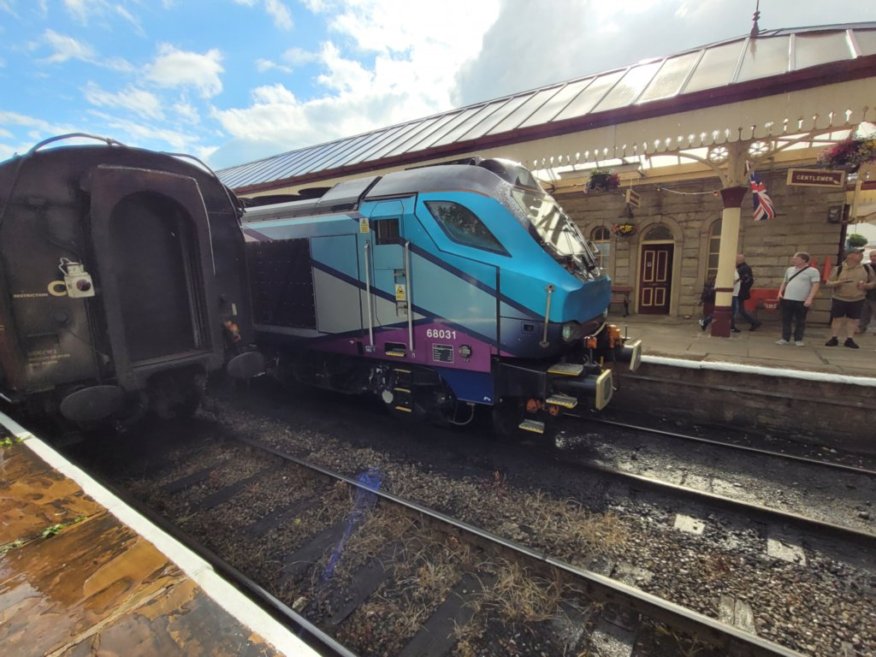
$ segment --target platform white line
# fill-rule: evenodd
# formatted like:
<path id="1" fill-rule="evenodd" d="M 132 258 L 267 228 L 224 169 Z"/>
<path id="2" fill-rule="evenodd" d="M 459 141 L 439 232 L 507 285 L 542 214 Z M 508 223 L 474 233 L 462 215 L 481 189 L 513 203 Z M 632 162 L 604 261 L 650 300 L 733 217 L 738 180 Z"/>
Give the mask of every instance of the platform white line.
<path id="1" fill-rule="evenodd" d="M 836 383 L 869 387 L 876 387 L 876 377 L 857 376 L 798 370 L 785 368 L 776 368 L 720 361 L 700 361 L 687 359 L 648 355 L 642 355 L 642 363 L 668 366 L 689 369 L 719 371 L 774 377 L 790 378 L 818 382 Z"/>

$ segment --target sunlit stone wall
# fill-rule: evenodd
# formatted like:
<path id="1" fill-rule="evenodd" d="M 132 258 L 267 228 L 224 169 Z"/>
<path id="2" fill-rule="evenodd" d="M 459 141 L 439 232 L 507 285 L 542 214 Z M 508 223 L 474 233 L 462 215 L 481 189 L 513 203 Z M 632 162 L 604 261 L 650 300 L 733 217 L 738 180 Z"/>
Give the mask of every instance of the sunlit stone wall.
<path id="1" fill-rule="evenodd" d="M 640 207 L 633 210 L 636 233 L 629 237 L 611 236 L 610 272 L 615 284 L 638 286 L 640 254 L 644 238 L 655 225 L 662 224 L 670 229 L 675 247 L 673 268 L 670 316 L 700 316 L 698 301 L 709 268 L 710 234 L 723 209 L 717 192 L 721 185 L 717 177 L 655 184 L 634 184 L 641 197 Z M 747 194 L 742 206 L 740 246 L 755 274 L 755 288 L 778 288 L 794 251 L 809 251 L 821 271 L 827 258 L 835 265 L 841 237 L 841 223 L 828 223 L 828 213 L 831 206 L 841 206 L 845 200 L 843 191 L 813 187 L 786 186 L 786 169 L 760 171 L 777 211 L 776 219 L 757 223 L 753 222 L 751 194 Z M 584 194 L 580 185 L 575 190 L 558 189 L 555 196 L 589 239 L 596 227 L 610 225 L 626 220 L 618 218 L 624 210 L 624 189 L 627 185 L 623 183 L 619 190 Z M 829 294 L 822 290 L 810 316 L 810 321 L 826 323 L 828 319 Z M 761 318 L 776 319 L 778 314 L 760 310 Z M 630 310 L 635 311 L 635 298 Z"/>

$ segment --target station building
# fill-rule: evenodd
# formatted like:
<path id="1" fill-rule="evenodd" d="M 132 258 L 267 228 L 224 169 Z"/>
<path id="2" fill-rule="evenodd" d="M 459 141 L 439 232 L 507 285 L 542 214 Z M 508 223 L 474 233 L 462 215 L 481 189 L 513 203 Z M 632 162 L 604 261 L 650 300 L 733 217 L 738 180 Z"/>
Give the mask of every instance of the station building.
<path id="1" fill-rule="evenodd" d="M 837 143 L 876 148 L 876 22 L 762 31 L 665 57 L 463 107 L 420 119 L 285 153 L 218 172 L 224 182 L 242 196 L 310 195 L 346 179 L 473 157 L 517 159 L 532 170 L 598 248 L 620 302 L 626 297 L 631 313 L 687 318 L 696 315 L 703 283 L 718 274 L 719 261 L 731 263 L 738 249 L 755 271 L 755 302 L 767 317 L 776 310 L 771 301 L 796 250 L 807 251 L 825 274 L 836 264 L 848 234 L 855 232 L 855 222 L 876 220 L 876 163 L 837 154 L 831 161 L 824 160 Z M 752 171 L 769 197 L 776 216 L 764 221 L 753 221 Z M 729 189 L 736 205 L 736 221 L 721 239 L 728 204 L 721 200 Z M 810 320 L 827 322 L 829 301 L 825 293 L 816 301 Z M 733 274 L 729 264 L 721 264 L 724 278 Z"/>

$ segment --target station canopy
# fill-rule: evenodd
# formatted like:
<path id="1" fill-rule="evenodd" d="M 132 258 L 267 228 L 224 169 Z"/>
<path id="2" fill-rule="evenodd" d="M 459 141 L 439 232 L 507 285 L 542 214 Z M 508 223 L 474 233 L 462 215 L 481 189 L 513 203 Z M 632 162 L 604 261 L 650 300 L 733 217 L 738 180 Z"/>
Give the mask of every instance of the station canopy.
<path id="1" fill-rule="evenodd" d="M 722 144 L 738 141 L 792 142 L 803 148 L 843 138 L 863 122 L 876 122 L 876 22 L 763 31 L 657 59 L 484 102 L 222 170 L 218 173 L 223 182 L 241 194 L 327 183 L 368 171 L 389 170 L 422 163 L 447 161 L 475 155 L 516 159 L 536 171 L 550 170 L 554 176 L 601 166 L 658 167 L 661 159 L 675 161 L 685 152 L 719 161 Z"/>

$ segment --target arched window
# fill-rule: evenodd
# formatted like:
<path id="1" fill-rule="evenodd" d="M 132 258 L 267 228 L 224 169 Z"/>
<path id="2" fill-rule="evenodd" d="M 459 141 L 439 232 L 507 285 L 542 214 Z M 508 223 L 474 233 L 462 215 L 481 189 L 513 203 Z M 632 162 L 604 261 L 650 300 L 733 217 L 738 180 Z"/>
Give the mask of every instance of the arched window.
<path id="1" fill-rule="evenodd" d="M 606 226 L 598 226 L 594 228 L 591 234 L 591 240 L 595 242 L 602 241 L 610 241 L 610 229 Z"/>
<path id="2" fill-rule="evenodd" d="M 658 224 L 649 228 L 643 237 L 643 241 L 669 241 L 673 240 L 673 236 L 671 230 L 666 226 L 662 224 Z"/>
<path id="3" fill-rule="evenodd" d="M 611 236 L 610 229 L 606 226 L 597 226 L 591 231 L 590 240 L 598 248 L 597 261 L 599 265 L 604 271 L 608 272 L 608 267 L 610 262 L 611 244 L 610 240 Z"/>
<path id="4" fill-rule="evenodd" d="M 710 229 L 708 247 L 708 265 L 706 275 L 706 280 L 715 280 L 717 275 L 720 246 L 720 240 L 722 221 L 723 220 L 719 219 L 712 224 Z"/>

